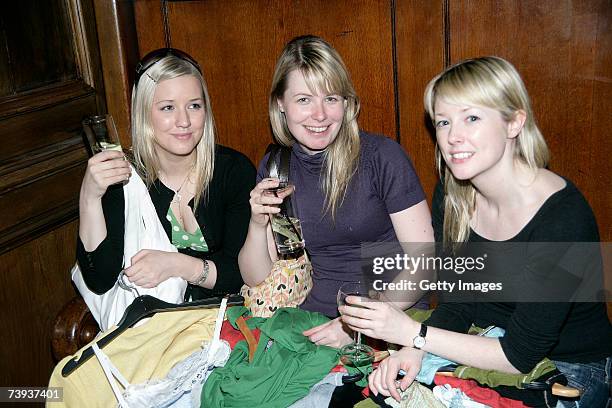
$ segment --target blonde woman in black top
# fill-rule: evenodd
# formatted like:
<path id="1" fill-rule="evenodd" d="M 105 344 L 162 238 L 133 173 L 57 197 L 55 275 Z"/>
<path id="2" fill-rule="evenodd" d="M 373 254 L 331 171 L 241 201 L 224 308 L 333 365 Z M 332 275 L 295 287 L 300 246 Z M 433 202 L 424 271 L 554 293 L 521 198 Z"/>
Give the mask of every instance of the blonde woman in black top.
<path id="1" fill-rule="evenodd" d="M 207 87 L 198 64 L 190 56 L 176 49 L 160 49 L 150 53 L 138 64 L 132 99 L 132 142 L 135 166 L 147 186 L 158 216 L 166 233 L 179 252 L 168 252 L 144 249 L 135 255 L 125 273 L 129 280 L 143 287 L 154 287 L 171 276 L 181 277 L 190 283 L 185 297 L 196 299 L 222 294 L 238 292 L 243 282 L 238 267 L 237 256 L 246 236 L 250 216 L 249 193 L 255 183 L 255 169 L 246 156 L 231 149 L 215 144 L 215 126 Z M 124 200 L 122 184 L 115 184 L 130 177 L 130 169 L 121 152 L 105 151 L 95 155 L 89 160 L 80 195 L 80 221 L 77 258 L 87 285 L 96 293 L 104 293 L 112 287 L 123 267 L 124 229 Z"/>
<path id="2" fill-rule="evenodd" d="M 460 62 L 448 68 L 429 83 L 425 93 L 425 106 L 436 130 L 438 167 L 444 182 L 439 184 L 434 195 L 432 216 L 437 242 L 443 242 L 445 248 L 452 251 L 474 242 L 515 242 L 546 243 L 599 241 L 597 226 L 591 209 L 582 195 L 571 182 L 546 169 L 548 149 L 535 122 L 528 95 L 520 75 L 510 63 L 498 57 L 485 57 Z M 418 373 L 424 353 L 429 352 L 464 365 L 510 373 L 529 372 L 544 356 L 553 360 L 572 386 L 582 389 L 583 393 L 579 401 L 559 401 L 561 407 L 604 407 L 608 399 L 612 348 L 612 330 L 603 303 L 539 302 L 534 298 L 528 302 L 500 303 L 442 303 L 423 326 L 385 303 L 363 303 L 367 308 L 342 307 L 343 319 L 350 327 L 370 336 L 405 346 L 373 372 L 369 380 L 373 392 L 400 398 L 396 386 L 404 390 Z M 504 337 L 497 339 L 465 334 L 472 323 L 481 326 L 496 325 L 506 330 Z M 400 368 L 408 373 L 400 383 L 395 381 Z M 522 283 L 528 294 L 532 280 Z"/>

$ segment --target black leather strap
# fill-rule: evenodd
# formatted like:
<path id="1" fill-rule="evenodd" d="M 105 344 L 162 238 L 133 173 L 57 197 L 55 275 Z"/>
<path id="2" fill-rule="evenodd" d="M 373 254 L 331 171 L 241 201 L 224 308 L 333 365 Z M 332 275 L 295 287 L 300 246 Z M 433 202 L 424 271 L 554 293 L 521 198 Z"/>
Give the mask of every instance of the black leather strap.
<path id="1" fill-rule="evenodd" d="M 270 144 L 267 149 L 269 156 L 266 164 L 266 168 L 268 172 L 268 177 L 277 177 L 281 182 L 288 183 L 289 179 L 289 174 L 291 154 L 291 148 L 275 144 Z"/>
<path id="2" fill-rule="evenodd" d="M 422 323 L 421 326 L 420 330 L 419 335 L 420 336 L 424 338 L 426 337 L 427 331 L 428 326 Z"/>

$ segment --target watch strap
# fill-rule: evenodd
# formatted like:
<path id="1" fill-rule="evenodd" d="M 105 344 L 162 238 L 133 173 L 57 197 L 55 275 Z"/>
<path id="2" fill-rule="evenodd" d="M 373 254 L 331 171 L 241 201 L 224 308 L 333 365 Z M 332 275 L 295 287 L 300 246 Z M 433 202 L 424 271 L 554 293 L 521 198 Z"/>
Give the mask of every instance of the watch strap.
<path id="1" fill-rule="evenodd" d="M 420 350 L 426 343 L 425 336 L 426 338 L 427 331 L 427 327 L 425 324 L 421 323 L 419 334 L 413 338 L 413 347 Z"/>
<path id="2" fill-rule="evenodd" d="M 421 327 L 420 329 L 419 336 L 425 338 L 427 333 L 428 326 L 423 323 L 421 323 Z"/>

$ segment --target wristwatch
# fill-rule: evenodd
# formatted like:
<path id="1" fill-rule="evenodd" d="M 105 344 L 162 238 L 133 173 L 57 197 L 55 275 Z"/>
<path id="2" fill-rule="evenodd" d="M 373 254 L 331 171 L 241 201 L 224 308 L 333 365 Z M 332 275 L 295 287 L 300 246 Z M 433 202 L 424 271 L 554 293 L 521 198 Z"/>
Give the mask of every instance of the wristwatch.
<path id="1" fill-rule="evenodd" d="M 420 332 L 417 336 L 413 338 L 413 347 L 417 349 L 421 349 L 426 343 L 426 339 L 425 339 L 427 332 L 427 327 L 425 324 L 421 324 Z"/>

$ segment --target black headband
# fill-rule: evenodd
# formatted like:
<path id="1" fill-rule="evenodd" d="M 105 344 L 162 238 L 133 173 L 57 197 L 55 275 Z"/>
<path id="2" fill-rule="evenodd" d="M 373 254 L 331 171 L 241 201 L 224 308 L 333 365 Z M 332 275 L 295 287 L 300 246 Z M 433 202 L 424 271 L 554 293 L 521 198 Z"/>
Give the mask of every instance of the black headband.
<path id="1" fill-rule="evenodd" d="M 197 62 L 190 56 L 186 53 L 177 49 L 171 48 L 162 48 L 150 52 L 141 59 L 136 66 L 135 73 L 135 84 L 137 85 L 143 73 L 162 59 L 170 55 L 188 62 L 196 68 L 200 74 L 203 74 Z"/>

